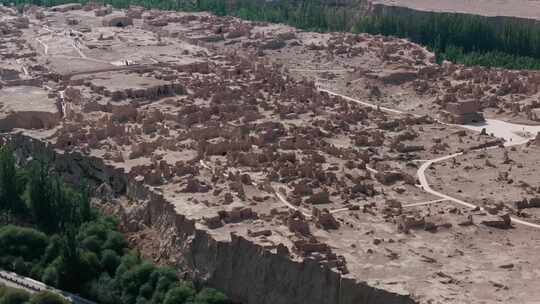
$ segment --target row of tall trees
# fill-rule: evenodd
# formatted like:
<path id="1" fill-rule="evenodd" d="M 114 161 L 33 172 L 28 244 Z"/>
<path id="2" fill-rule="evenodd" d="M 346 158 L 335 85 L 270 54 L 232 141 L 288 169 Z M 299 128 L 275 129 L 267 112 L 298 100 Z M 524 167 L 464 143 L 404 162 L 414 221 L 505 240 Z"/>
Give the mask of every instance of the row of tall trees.
<path id="1" fill-rule="evenodd" d="M 327 5 L 321 0 L 277 1 L 264 1 L 242 0 L 233 1 L 207 0 L 196 0 L 195 9 L 202 11 L 211 11 L 218 15 L 233 15 L 247 20 L 264 21 L 278 23 L 285 23 L 302 29 L 320 31 L 348 31 L 352 28 L 355 12 L 347 7 Z"/>
<path id="2" fill-rule="evenodd" d="M 117 229 L 118 224 L 114 219 L 103 216 L 91 208 L 89 193 L 86 187 L 76 190 L 69 187 L 43 162 L 33 161 L 26 170 L 17 167 L 12 150 L 4 146 L 0 151 L 0 213 L 1 217 L 0 236 L 0 268 L 37 279 L 57 288 L 79 294 L 103 304 L 224 304 L 229 303 L 224 294 L 212 289 L 196 289 L 192 283 L 179 280 L 173 269 L 156 266 L 142 259 L 138 253 L 130 250 L 124 237 Z"/>
<path id="3" fill-rule="evenodd" d="M 17 169 L 13 152 L 8 146 L 0 147 L 0 212 L 4 217 L 4 221 L 9 223 L 13 217 L 23 220 L 31 220 L 43 231 L 47 233 L 55 233 L 69 230 L 70 226 L 78 226 L 84 222 L 92 220 L 95 215 L 91 212 L 89 193 L 84 187 L 77 192 L 67 188 L 58 176 L 50 176 L 48 167 L 44 162 L 34 161 L 27 170 Z"/>
<path id="4" fill-rule="evenodd" d="M 440 59 L 448 59 L 469 64 L 475 64 L 513 68 L 537 68 L 540 64 L 540 27 L 535 25 L 511 20 L 503 21 L 480 16 L 451 13 L 432 13 L 412 14 L 402 13 L 400 14 L 384 14 L 376 16 L 367 16 L 359 20 L 354 28 L 354 32 L 365 32 L 375 34 L 390 35 L 410 39 L 415 42 L 429 47 L 436 52 Z"/>
<path id="5" fill-rule="evenodd" d="M 390 13 L 373 16 L 361 16 L 357 11 L 346 6 L 341 6 L 318 0 L 298 0 L 264 1 L 242 0 L 231 1 L 217 0 L 197 0 L 194 9 L 210 11 L 220 15 L 234 15 L 244 19 L 284 23 L 303 29 L 321 31 L 342 31 L 363 32 L 407 38 L 417 43 L 427 46 L 436 53 L 439 60 L 448 60 L 469 65 L 527 69 L 538 69 L 540 65 L 540 28 L 536 24 L 517 21 L 509 18 L 505 20 L 497 20 L 480 16 L 454 13 L 434 13 L 410 14 L 404 13 L 394 14 Z"/>

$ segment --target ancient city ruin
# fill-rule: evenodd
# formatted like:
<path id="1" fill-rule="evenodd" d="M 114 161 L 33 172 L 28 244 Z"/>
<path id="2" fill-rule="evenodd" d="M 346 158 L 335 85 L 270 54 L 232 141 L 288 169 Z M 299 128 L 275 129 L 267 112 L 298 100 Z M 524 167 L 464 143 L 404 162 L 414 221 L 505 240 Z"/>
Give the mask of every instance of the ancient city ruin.
<path id="1" fill-rule="evenodd" d="M 539 160 L 540 72 L 466 67 L 448 62 L 438 65 L 432 52 L 406 40 L 365 34 L 307 32 L 283 25 L 254 22 L 202 13 L 171 12 L 131 7 L 124 11 L 92 2 L 86 5 L 70 4 L 49 8 L 26 6 L 22 12 L 0 5 L 0 128 L 3 142 L 13 144 L 20 160 L 40 154 L 48 158 L 68 181 L 90 180 L 95 189 L 95 205 L 118 217 L 131 243 L 155 262 L 173 266 L 182 274 L 224 291 L 232 300 L 245 304 L 472 303 L 532 303 L 540 297 L 537 247 L 540 224 L 540 177 L 536 171 Z"/>

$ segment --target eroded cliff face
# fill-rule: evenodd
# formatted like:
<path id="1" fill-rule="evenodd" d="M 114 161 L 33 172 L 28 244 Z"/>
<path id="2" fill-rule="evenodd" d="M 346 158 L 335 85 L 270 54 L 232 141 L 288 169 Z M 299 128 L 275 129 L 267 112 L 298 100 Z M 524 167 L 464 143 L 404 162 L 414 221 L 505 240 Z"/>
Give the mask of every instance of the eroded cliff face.
<path id="1" fill-rule="evenodd" d="M 10 143 L 15 147 L 18 158 L 23 162 L 34 157 L 41 157 L 50 162 L 64 177 L 68 182 L 74 183 L 84 178 L 98 185 L 107 184 L 115 196 L 127 196 L 133 203 L 128 206 L 119 208 L 118 216 L 123 229 L 129 233 L 148 228 L 154 229 L 160 237 L 156 255 L 160 257 L 160 262 L 175 265 L 179 271 L 185 272 L 192 279 L 201 281 L 224 292 L 235 301 L 248 304 L 386 304 L 417 303 L 410 297 L 375 288 L 322 267 L 316 262 L 297 262 L 271 252 L 239 236 L 232 234 L 228 240 L 218 240 L 206 230 L 198 228 L 195 222 L 176 212 L 173 206 L 160 195 L 138 181 L 130 179 L 124 171 L 105 164 L 101 159 L 55 150 L 44 142 L 22 134 L 6 134 L 1 137 L 2 143 Z"/>

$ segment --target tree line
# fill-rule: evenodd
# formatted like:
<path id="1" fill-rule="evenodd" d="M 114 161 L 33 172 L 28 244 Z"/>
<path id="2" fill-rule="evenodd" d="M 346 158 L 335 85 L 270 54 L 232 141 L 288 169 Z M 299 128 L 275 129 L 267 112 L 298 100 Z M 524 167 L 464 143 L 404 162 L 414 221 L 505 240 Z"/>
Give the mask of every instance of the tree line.
<path id="1" fill-rule="evenodd" d="M 156 266 L 142 258 L 138 252 L 130 250 L 124 237 L 117 229 L 118 223 L 112 218 L 104 216 L 91 207 L 88 187 L 82 186 L 78 189 L 69 188 L 58 175 L 53 174 L 45 162 L 35 160 L 25 169 L 17 167 L 14 155 L 9 147 L 4 146 L 0 150 L 0 231 L 0 268 L 39 280 L 54 287 L 78 294 L 103 304 L 225 304 L 230 303 L 224 294 L 209 288 L 198 288 L 191 282 L 179 280 L 174 269 Z M 21 304 L 32 300 L 26 298 Z"/>
<path id="2" fill-rule="evenodd" d="M 384 14 L 372 16 L 361 16 L 357 11 L 345 6 L 329 5 L 317 0 L 286 1 L 265 1 L 239 0 L 231 2 L 220 0 L 197 0 L 195 9 L 209 11 L 219 15 L 233 15 L 244 19 L 288 24 L 301 29 L 320 31 L 338 31 L 359 33 L 363 32 L 410 39 L 414 42 L 426 46 L 437 54 L 438 61 L 447 60 L 468 65 L 479 65 L 491 67 L 502 67 L 512 69 L 540 69 L 540 26 L 510 20 L 499 22 L 481 16 L 452 13 L 425 13 L 412 15 L 406 14 Z"/>
<path id="3" fill-rule="evenodd" d="M 540 26 L 510 20 L 498 23 L 492 19 L 480 16 L 452 13 L 433 13 L 411 14 L 385 14 L 374 16 L 367 16 L 359 20 L 352 31 L 395 36 L 409 39 L 414 42 L 427 46 L 437 54 L 438 58 L 471 65 L 496 66 L 510 68 L 537 69 L 540 65 Z"/>
<path id="4" fill-rule="evenodd" d="M 348 7 L 326 5 L 324 1 L 314 0 L 284 1 L 265 1 L 239 0 L 230 2 L 219 0 L 197 0 L 195 4 L 194 9 L 201 11 L 209 11 L 221 16 L 228 15 L 236 16 L 247 20 L 273 22 L 271 23 L 284 23 L 301 29 L 315 31 L 349 31 L 352 27 L 356 12 Z"/>
<path id="5" fill-rule="evenodd" d="M 23 290 L 9 287 L 0 284 L 0 303 L 3 304 L 68 304 L 69 302 L 65 299 L 58 295 L 48 291 L 42 291 L 34 294 L 30 294 L 30 293 Z"/>

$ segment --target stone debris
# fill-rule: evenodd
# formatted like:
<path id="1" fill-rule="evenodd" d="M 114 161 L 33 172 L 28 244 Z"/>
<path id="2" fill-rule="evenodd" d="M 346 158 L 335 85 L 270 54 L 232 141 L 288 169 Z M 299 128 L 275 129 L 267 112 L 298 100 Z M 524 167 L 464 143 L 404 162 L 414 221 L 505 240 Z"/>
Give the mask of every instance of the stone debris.
<path id="1" fill-rule="evenodd" d="M 272 235 L 272 231 L 267 229 L 263 229 L 263 230 L 254 231 L 250 230 L 247 232 L 249 236 L 254 237 L 267 236 L 267 237 Z"/>
<path id="2" fill-rule="evenodd" d="M 405 233 L 408 233 L 410 230 L 415 229 L 424 229 L 424 228 L 426 224 L 425 218 L 412 215 L 402 215 L 398 217 L 397 222 L 397 227 L 398 231 Z"/>
<path id="3" fill-rule="evenodd" d="M 474 100 L 461 100 L 454 102 L 450 102 L 446 104 L 446 108 L 439 114 L 442 120 L 449 123 L 460 124 L 479 123 L 485 120 L 482 113 L 480 112 L 480 108 L 478 102 Z"/>
<path id="4" fill-rule="evenodd" d="M 469 270 L 459 273 L 447 269 L 479 258 L 498 261 L 495 266 L 483 266 L 483 277 L 514 267 L 499 267 L 500 260 L 487 248 L 519 230 L 499 231 L 475 225 L 509 229 L 513 224 L 509 215 L 535 221 L 540 189 L 533 173 L 526 178 L 518 173 L 528 168 L 523 154 L 533 157 L 538 138 L 530 141 L 527 148 L 519 146 L 502 153 L 497 147 L 504 145 L 486 129 L 479 133 L 453 125 L 484 121 L 484 112 L 489 117 L 531 122 L 540 119 L 538 92 L 540 77 L 535 72 L 468 67 L 446 62 L 437 64 L 433 53 L 406 40 L 369 34 L 304 32 L 284 25 L 245 21 L 206 13 L 160 11 L 131 5 L 126 11 L 92 1 L 84 5 L 68 4 L 47 9 L 26 5 L 22 12 L 0 6 L 0 131 L 34 140 L 30 147 L 18 141 L 18 159 L 42 142 L 60 164 L 58 170 L 75 183 L 86 175 L 94 183 L 96 202 L 118 211 L 122 229 L 130 235 L 133 245 L 149 250 L 161 263 L 182 266 L 193 276 L 236 294 L 244 301 L 250 292 L 220 280 L 237 277 L 237 262 L 250 283 L 254 295 L 280 303 L 331 303 L 338 285 L 343 302 L 362 300 L 365 290 L 377 295 L 373 301 L 395 303 L 409 301 L 409 295 L 400 292 L 414 290 L 415 297 L 434 302 L 455 297 L 457 303 L 467 302 L 465 298 L 443 288 L 437 290 L 441 298 L 431 298 L 433 285 L 425 283 L 425 273 L 441 273 L 434 276 L 436 284 L 459 284 L 464 294 L 471 295 Z M 424 171 L 432 189 L 468 201 L 484 208 L 472 211 L 447 201 L 440 200 L 419 187 L 422 180 L 419 174 L 426 161 L 463 151 L 463 154 L 433 163 Z M 494 184 L 505 199 L 478 201 L 473 185 L 485 196 Z M 407 284 L 400 282 L 393 267 L 407 274 Z M 484 150 L 482 158 L 467 158 Z M 445 245 L 457 250 L 447 254 Z M 287 288 L 273 288 L 286 281 Z M 368 272 L 370 280 L 359 284 Z M 306 285 L 316 291 L 305 292 Z"/>
<path id="5" fill-rule="evenodd" d="M 246 220 L 253 219 L 257 219 L 258 217 L 257 213 L 253 212 L 252 208 L 236 207 L 232 209 L 234 210 L 228 211 L 220 211 L 219 214 L 220 218 L 226 223 L 237 223 Z"/>
<path id="6" fill-rule="evenodd" d="M 512 228 L 510 215 L 508 214 L 502 214 L 504 215 L 494 216 L 487 216 L 487 218 L 483 218 L 480 223 L 486 226 L 496 228 L 503 229 L 507 229 Z"/>
<path id="7" fill-rule="evenodd" d="M 331 203 L 330 200 L 330 194 L 326 191 L 321 191 L 313 194 L 308 198 L 306 199 L 306 203 L 315 205 L 318 204 L 327 204 Z"/>
<path id="8" fill-rule="evenodd" d="M 315 224 L 319 227 L 320 227 L 325 230 L 334 230 L 339 229 L 340 224 L 339 223 L 333 216 L 328 209 L 318 210 L 320 209 L 314 208 L 313 211 L 313 217 L 315 220 Z"/>
<path id="9" fill-rule="evenodd" d="M 518 201 L 515 202 L 515 208 L 519 210 L 523 209 L 532 208 L 540 208 L 540 198 L 536 197 L 535 198 L 525 199 Z"/>
<path id="10" fill-rule="evenodd" d="M 126 13 L 126 15 L 128 18 L 135 19 L 141 19 L 143 14 L 145 10 L 145 8 L 140 6 L 135 6 L 131 5 Z"/>
<path id="11" fill-rule="evenodd" d="M 67 3 L 69 4 L 65 4 L 51 7 L 50 10 L 54 12 L 65 12 L 77 10 L 81 10 L 82 9 L 82 5 L 78 3 Z"/>
<path id="12" fill-rule="evenodd" d="M 288 216 L 287 221 L 287 226 L 290 232 L 298 233 L 304 235 L 310 235 L 310 231 L 309 224 L 305 217 L 301 212 L 297 211 L 295 211 Z"/>
<path id="13" fill-rule="evenodd" d="M 107 5 L 108 6 L 101 7 L 97 7 L 94 11 L 95 16 L 98 17 L 106 16 L 112 14 L 113 10 L 112 7 Z M 109 19 L 104 19 L 103 21 L 103 25 L 106 26 L 116 26 L 109 22 L 114 16 L 111 16 L 107 18 Z"/>

